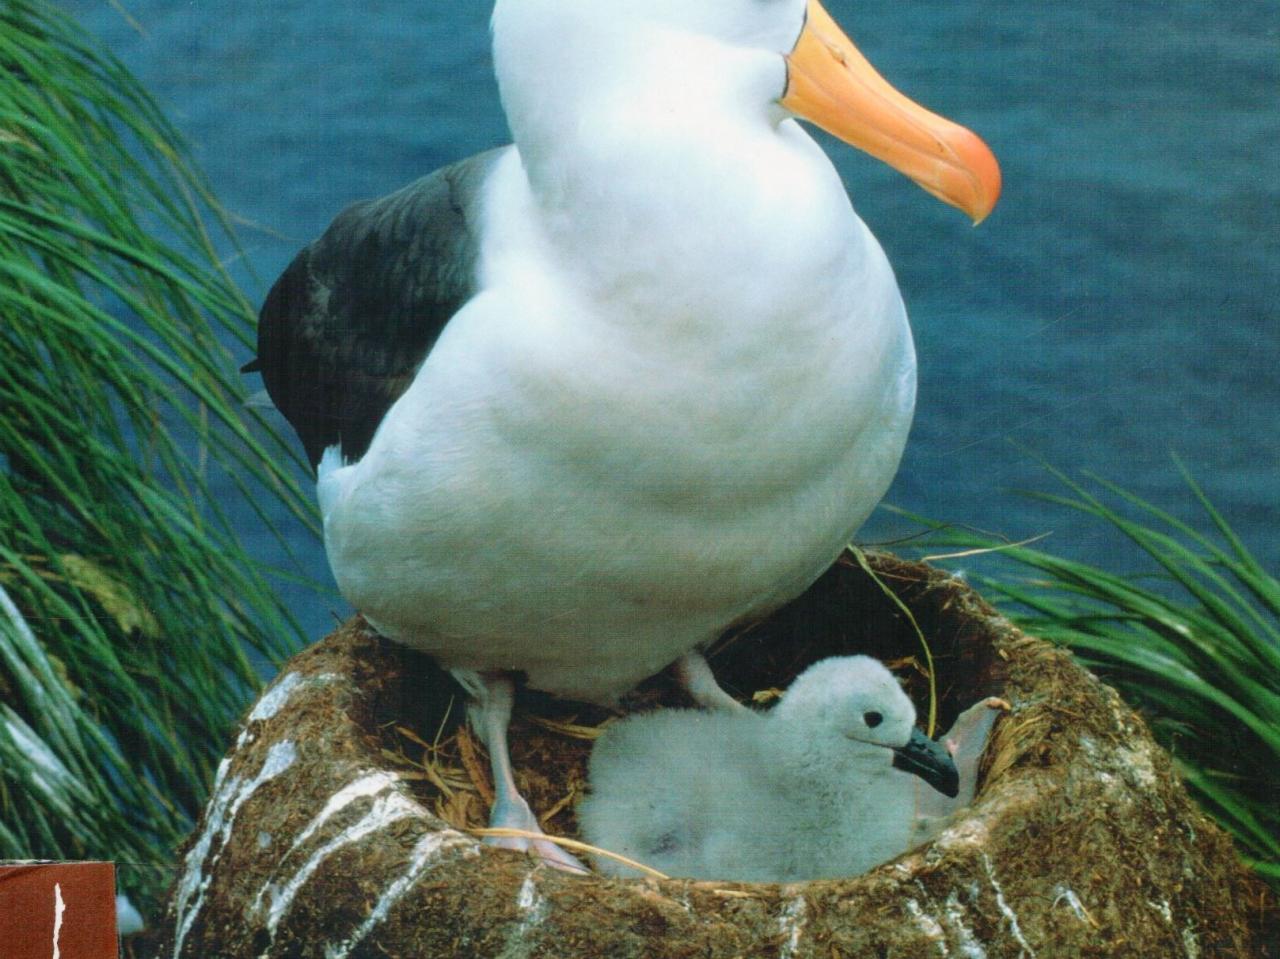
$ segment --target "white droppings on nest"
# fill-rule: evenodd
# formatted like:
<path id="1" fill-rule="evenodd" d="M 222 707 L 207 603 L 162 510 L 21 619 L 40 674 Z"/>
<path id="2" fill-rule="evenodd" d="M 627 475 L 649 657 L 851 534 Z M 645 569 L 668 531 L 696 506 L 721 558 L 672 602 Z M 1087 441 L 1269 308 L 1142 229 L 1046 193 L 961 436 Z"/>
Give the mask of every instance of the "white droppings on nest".
<path id="1" fill-rule="evenodd" d="M 272 745 L 257 775 L 248 781 L 236 776 L 228 778 L 229 758 L 223 758 L 217 771 L 212 795 L 205 812 L 204 828 L 185 857 L 185 870 L 175 896 L 175 933 L 174 958 L 180 956 L 184 942 L 203 904 L 204 895 L 211 881 L 210 873 L 229 840 L 236 816 L 243 805 L 265 783 L 277 777 L 297 761 L 297 749 L 291 741 L 285 740 Z"/>
<path id="2" fill-rule="evenodd" d="M 1181 938 L 1187 959 L 1200 959 L 1201 949 L 1197 933 L 1193 924 L 1189 924 L 1181 929 Z M 1154 911 L 1168 924 L 1172 926 L 1175 924 L 1172 906 L 1167 900 L 1162 899 L 1158 901 L 1148 900 L 1147 905 Z"/>
<path id="3" fill-rule="evenodd" d="M 340 811 L 361 798 L 371 797 L 394 787 L 399 780 L 398 776 L 388 771 L 378 770 L 367 773 L 340 789 L 331 796 L 322 810 L 294 840 L 286 856 L 296 850 L 315 834 L 321 827 Z"/>
<path id="4" fill-rule="evenodd" d="M 255 736 L 250 727 L 255 724 L 265 722 L 277 715 L 296 691 L 301 688 L 310 688 L 326 684 L 340 678 L 335 674 L 329 673 L 306 676 L 296 672 L 291 672 L 273 682 L 258 700 L 247 717 L 235 744 L 237 750 L 252 742 Z"/>
<path id="5" fill-rule="evenodd" d="M 292 842 L 289 848 L 278 860 L 282 863 L 302 846 L 327 822 L 340 811 L 361 798 L 369 798 L 395 786 L 399 779 L 395 774 L 384 771 L 374 771 L 360 777 L 330 796 L 324 807 Z M 272 872 L 257 894 L 249 911 L 256 912 L 260 910 L 262 902 L 268 894 L 275 896 L 280 888 L 275 881 L 276 872 Z"/>
<path id="6" fill-rule="evenodd" d="M 377 798 L 363 817 L 319 847 L 281 888 L 270 883 L 261 890 L 254 905 L 259 905 L 265 894 L 271 898 L 266 921 L 267 929 L 273 941 L 279 924 L 290 908 L 299 891 L 330 855 L 340 849 L 358 842 L 365 837 L 403 819 L 423 816 L 427 813 L 421 806 L 396 792 Z M 270 952 L 270 943 L 263 956 Z"/>
<path id="7" fill-rule="evenodd" d="M 1117 730 L 1121 732 L 1125 740 L 1131 739 L 1133 732 L 1133 718 L 1132 714 L 1123 700 L 1115 690 L 1105 686 L 1100 679 L 1091 673 L 1090 677 L 1094 682 L 1103 687 L 1105 700 L 1109 708 L 1112 720 Z"/>
<path id="8" fill-rule="evenodd" d="M 807 919 L 807 905 L 803 896 L 797 894 L 788 900 L 778 920 L 779 929 L 782 937 L 782 946 L 780 952 L 780 959 L 795 959 Z"/>
<path id="9" fill-rule="evenodd" d="M 891 871 L 898 880 L 903 881 L 907 880 L 913 877 L 916 871 L 911 864 L 911 859 L 915 857 L 910 857 L 909 859 L 896 861 L 889 867 Z"/>
<path id="10" fill-rule="evenodd" d="M 405 872 L 387 886 L 369 914 L 347 939 L 340 943 L 325 945 L 325 959 L 347 959 L 353 949 L 387 918 L 391 910 L 428 871 L 430 867 L 443 858 L 445 854 L 455 849 L 462 848 L 464 857 L 478 855 L 480 846 L 472 839 L 452 829 L 445 829 L 438 832 L 430 832 L 417 842 L 411 854 L 409 865 Z"/>
<path id="11" fill-rule="evenodd" d="M 296 688 L 302 684 L 303 678 L 301 674 L 292 672 L 278 679 L 264 692 L 248 715 L 247 723 L 253 723 L 266 721 L 278 713 Z"/>
<path id="12" fill-rule="evenodd" d="M 1182 939 L 1185 951 L 1188 959 L 1200 959 L 1201 952 L 1197 934 L 1195 930 L 1192 926 L 1186 926 L 1182 931 Z"/>
<path id="13" fill-rule="evenodd" d="M 517 894 L 516 905 L 519 918 L 509 933 L 498 959 L 522 959 L 529 954 L 533 944 L 531 935 L 546 919 L 550 912 L 550 903 L 537 887 L 537 876 L 538 872 L 535 868 L 527 873 Z"/>
<path id="14" fill-rule="evenodd" d="M 957 944 L 963 959 L 988 959 L 985 950 L 965 923 L 965 911 L 956 892 L 952 891 L 948 897 L 944 909 L 944 918 Z"/>
<path id="15" fill-rule="evenodd" d="M 1159 783 L 1151 747 L 1145 743 L 1120 746 L 1110 749 L 1103 749 L 1089 736 L 1081 736 L 1079 741 L 1083 751 L 1094 766 L 1099 767 L 1095 777 L 1118 798 L 1130 803 L 1134 800 L 1131 790 L 1146 793 L 1155 790 Z"/>
<path id="16" fill-rule="evenodd" d="M 974 848 L 985 848 L 990 841 L 990 831 L 987 824 L 983 819 L 975 817 L 966 817 L 944 830 L 934 841 L 934 847 L 942 853 L 958 852 Z"/>
<path id="17" fill-rule="evenodd" d="M 1155 771 L 1151 750 L 1144 744 L 1137 747 L 1125 745 L 1116 751 L 1116 756 L 1121 764 L 1120 768 L 1131 785 L 1145 792 L 1153 791 L 1158 786 L 1158 779 Z"/>
<path id="18" fill-rule="evenodd" d="M 1114 754 L 1109 750 L 1101 749 L 1091 737 L 1083 734 L 1078 741 L 1082 750 L 1089 760 L 1089 764 L 1094 770 L 1094 777 L 1102 786 L 1105 791 L 1111 798 L 1128 804 L 1132 804 L 1133 798 L 1128 790 L 1124 788 L 1122 776 L 1117 775 Z"/>
<path id="19" fill-rule="evenodd" d="M 281 864 L 305 844 L 331 819 L 358 799 L 367 799 L 393 788 L 400 778 L 394 773 L 376 769 L 345 785 L 331 796 L 320 811 L 294 839 L 279 860 Z M 275 881 L 274 871 L 257 893 L 250 908 L 251 912 L 260 912 L 264 898 L 278 894 L 279 886 Z M 427 810 L 419 808 L 424 815 Z"/>
<path id="20" fill-rule="evenodd" d="M 1052 891 L 1055 897 L 1053 904 L 1055 906 L 1064 901 L 1078 920 L 1094 925 L 1075 891 L 1064 885 L 1060 884 L 1055 886 Z"/>
<path id="21" fill-rule="evenodd" d="M 1016 914 L 1006 901 L 1001 887 L 997 880 L 990 857 L 984 852 L 982 858 L 990 884 L 995 894 L 998 907 L 1009 925 L 1011 934 L 1022 950 L 1024 955 L 1028 955 L 1034 959 L 1036 953 L 1024 937 Z"/>
<path id="22" fill-rule="evenodd" d="M 538 905 L 545 900 L 537 889 L 534 871 L 530 871 L 526 876 L 517 895 L 517 908 L 524 914 L 535 912 Z"/>
<path id="23" fill-rule="evenodd" d="M 924 911 L 917 900 L 911 898 L 906 900 L 905 909 L 925 938 L 936 945 L 941 956 L 948 957 L 950 953 L 946 943 L 946 934 L 939 922 Z"/>

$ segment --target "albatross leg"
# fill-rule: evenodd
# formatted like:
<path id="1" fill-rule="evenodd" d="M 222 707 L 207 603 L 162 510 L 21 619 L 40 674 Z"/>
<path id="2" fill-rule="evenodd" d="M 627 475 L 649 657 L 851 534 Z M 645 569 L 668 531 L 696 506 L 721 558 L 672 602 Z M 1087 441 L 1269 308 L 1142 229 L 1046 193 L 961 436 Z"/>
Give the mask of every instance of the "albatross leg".
<path id="1" fill-rule="evenodd" d="M 746 707 L 734 699 L 717 682 L 706 658 L 699 651 L 693 651 L 686 654 L 676 661 L 674 669 L 676 677 L 698 706 L 710 710 L 724 710 L 732 712 L 749 711 Z"/>
<path id="2" fill-rule="evenodd" d="M 515 697 L 515 682 L 509 675 L 468 673 L 464 675 L 455 674 L 472 695 L 471 722 L 489 750 L 495 797 L 490 817 L 490 827 L 516 829 L 542 835 L 542 829 L 527 802 L 519 792 L 515 783 L 508 748 L 508 729 Z M 528 852 L 545 860 L 558 868 L 577 873 L 589 872 L 581 862 L 562 848 L 549 840 L 525 837 L 486 837 L 485 842 L 499 847 Z"/>

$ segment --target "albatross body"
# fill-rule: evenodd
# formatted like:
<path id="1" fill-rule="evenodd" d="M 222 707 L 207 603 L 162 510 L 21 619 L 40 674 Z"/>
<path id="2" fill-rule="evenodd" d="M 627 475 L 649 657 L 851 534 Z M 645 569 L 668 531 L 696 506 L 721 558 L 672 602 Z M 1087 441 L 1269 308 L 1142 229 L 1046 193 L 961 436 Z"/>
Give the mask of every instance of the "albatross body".
<path id="1" fill-rule="evenodd" d="M 451 320 L 406 392 L 389 408 L 364 457 L 342 469 L 323 463 L 320 494 L 329 554 L 342 591 L 385 635 L 431 652 L 452 668 L 522 670 L 532 686 L 574 698 L 607 701 L 743 617 L 759 614 L 793 597 L 823 572 L 870 512 L 892 479 L 911 420 L 915 381 L 913 349 L 897 287 L 879 246 L 853 215 L 834 175 L 790 178 L 766 193 L 728 164 L 713 198 L 685 183 L 675 206 L 656 208 L 650 188 L 607 210 L 618 222 L 591 223 L 565 215 L 561 237 L 544 235 L 520 155 L 512 148 L 493 159 L 476 199 L 478 292 Z M 816 148 L 798 129 L 774 142 L 769 165 L 818 166 Z M 736 209 L 772 227 L 757 239 L 721 234 L 716 208 Z M 828 269 L 815 271 L 796 250 L 821 249 Z M 626 232 L 639 216 L 652 224 Z"/>
<path id="2" fill-rule="evenodd" d="M 455 672 L 477 699 L 476 724 L 494 752 L 498 825 L 535 826 L 520 796 L 503 796 L 512 675 L 560 696 L 605 702 L 709 642 L 733 623 L 762 615 L 799 594 L 827 568 L 887 490 L 906 440 L 915 395 L 915 358 L 902 300 L 882 249 L 855 213 L 830 161 L 793 119 L 800 114 L 898 167 L 930 191 L 981 219 L 1000 188 L 994 160 L 975 136 L 913 105 L 874 74 L 814 0 L 499 0 L 493 21 L 496 72 L 515 145 L 450 166 L 384 199 L 349 208 L 278 280 L 262 311 L 258 360 L 270 396 L 298 430 L 317 473 L 327 552 L 342 594 L 385 636 L 429 653 Z"/>

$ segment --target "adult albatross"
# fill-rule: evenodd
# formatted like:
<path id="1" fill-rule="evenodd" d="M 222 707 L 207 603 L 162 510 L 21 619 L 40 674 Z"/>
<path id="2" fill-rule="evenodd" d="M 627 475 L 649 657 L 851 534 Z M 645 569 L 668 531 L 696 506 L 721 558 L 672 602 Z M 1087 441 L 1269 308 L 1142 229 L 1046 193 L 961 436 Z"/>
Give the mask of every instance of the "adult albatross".
<path id="1" fill-rule="evenodd" d="M 497 797 L 491 824 L 537 832 L 537 822 L 512 780 L 506 737 L 516 680 L 565 697 L 606 702 L 675 661 L 699 702 L 727 704 L 697 651 L 733 623 L 760 616 L 799 594 L 829 566 L 883 495 L 898 465 L 915 403 L 915 357 L 901 297 L 883 251 L 853 210 L 834 167 L 795 120 L 801 116 L 895 167 L 933 194 L 981 221 L 995 204 L 1000 182 L 995 158 L 976 136 L 912 103 L 881 79 L 815 0 L 497 0 L 492 22 L 497 79 L 515 145 L 460 161 L 384 198 L 350 207 L 284 271 L 262 307 L 256 363 L 274 402 L 295 428 L 316 471 L 328 558 L 342 593 L 384 636 L 429 653 L 455 674 L 473 696 L 471 719 L 491 752 Z M 546 839 L 502 841 L 569 865 L 573 861 Z"/>

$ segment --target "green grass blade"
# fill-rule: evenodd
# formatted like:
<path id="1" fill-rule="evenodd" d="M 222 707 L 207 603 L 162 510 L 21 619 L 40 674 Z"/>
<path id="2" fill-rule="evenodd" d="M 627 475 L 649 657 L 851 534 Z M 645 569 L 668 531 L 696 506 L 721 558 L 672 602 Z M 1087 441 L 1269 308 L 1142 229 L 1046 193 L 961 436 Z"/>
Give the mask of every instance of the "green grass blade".
<path id="1" fill-rule="evenodd" d="M 0 857 L 87 856 L 121 861 L 121 882 L 143 908 L 162 891 L 179 843 L 198 812 L 235 722 L 260 681 L 251 657 L 280 660 L 305 640 L 265 573 L 245 552 L 232 516 L 248 514 L 268 531 L 281 505 L 316 531 L 319 527 L 295 449 L 244 404 L 246 390 L 223 343 L 252 343 L 254 314 L 222 264 L 240 253 L 222 212 L 169 122 L 129 73 L 51 4 L 9 0 L 0 7 L 0 411 L 0 822 Z"/>
<path id="2" fill-rule="evenodd" d="M 1153 563 L 1158 575 L 1125 576 L 1026 547 L 1007 547 L 988 537 L 925 521 L 932 530 L 931 546 L 990 551 L 996 570 L 979 578 L 985 590 L 1023 629 L 1072 648 L 1147 714 L 1158 737 L 1174 751 L 1189 786 L 1211 814 L 1234 835 L 1248 862 L 1266 879 L 1280 880 L 1280 703 L 1280 580 L 1265 570 L 1182 465 L 1178 466 L 1209 524 L 1202 530 L 1120 487 L 1097 479 L 1099 494 L 1053 470 L 1070 495 L 1037 493 L 1037 498 L 1105 521 L 1138 546 Z"/>

